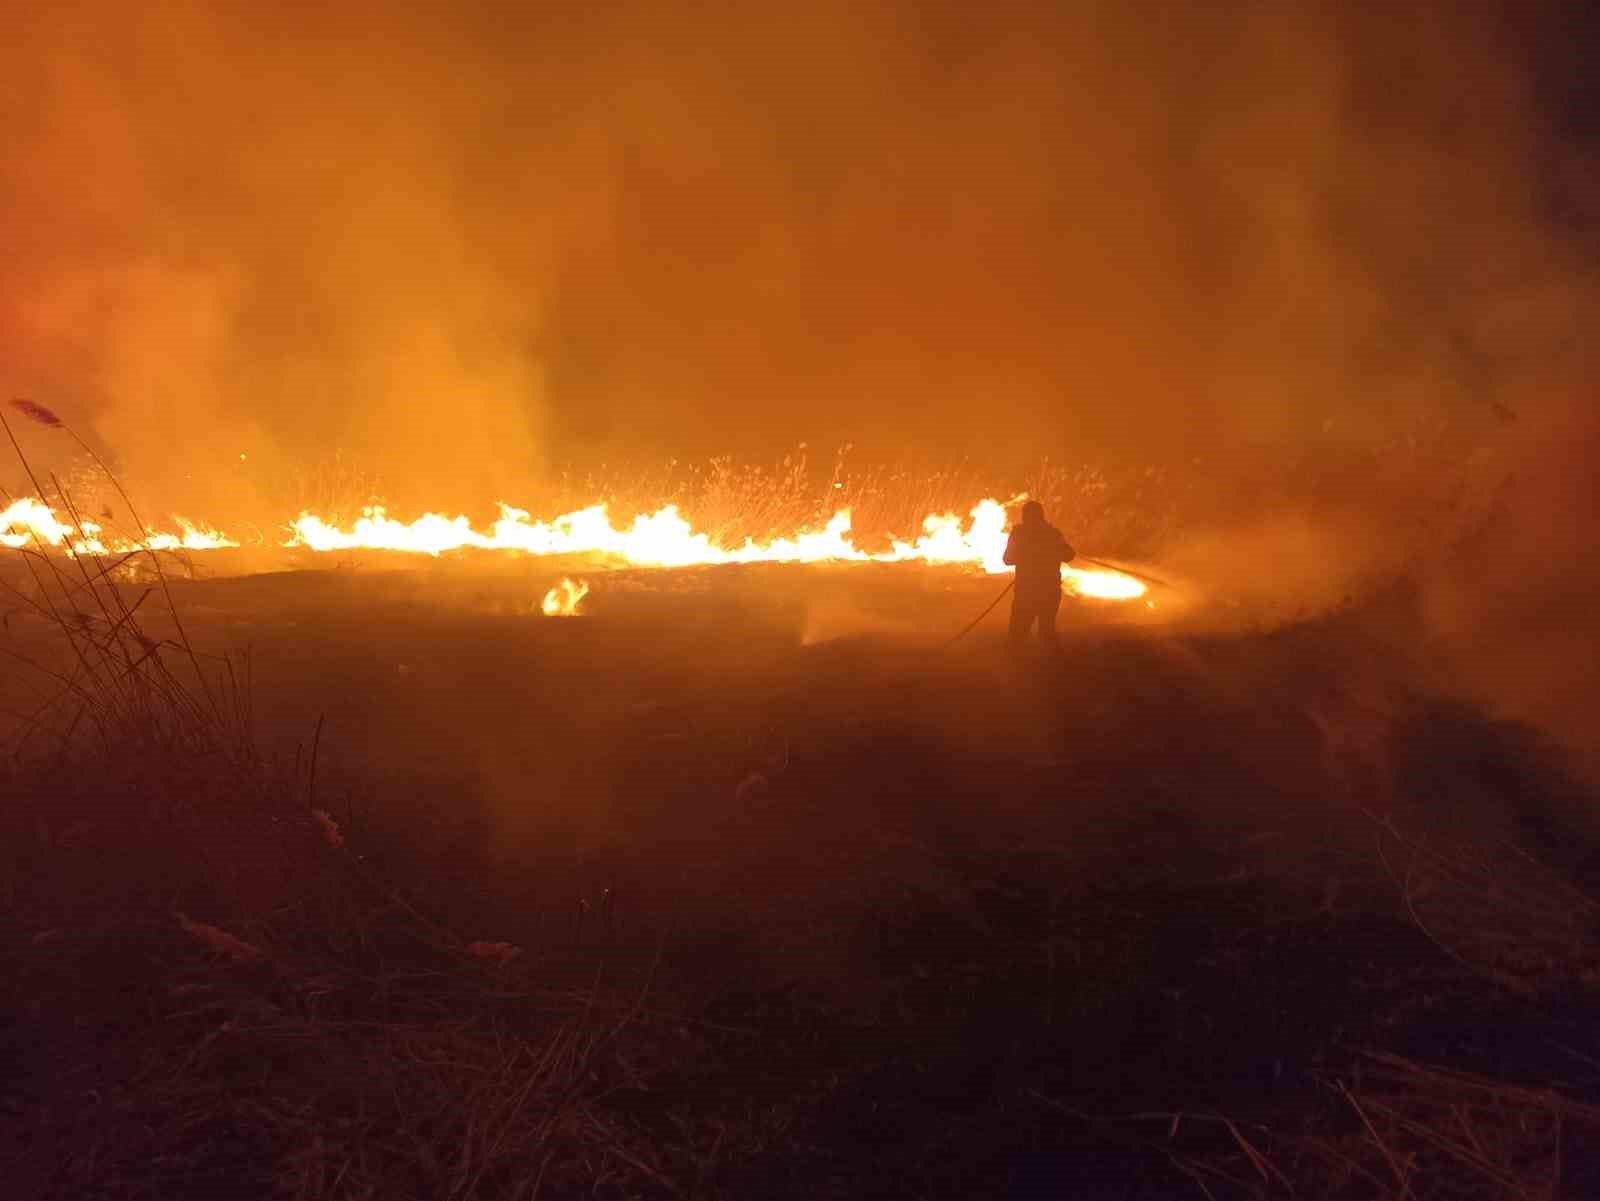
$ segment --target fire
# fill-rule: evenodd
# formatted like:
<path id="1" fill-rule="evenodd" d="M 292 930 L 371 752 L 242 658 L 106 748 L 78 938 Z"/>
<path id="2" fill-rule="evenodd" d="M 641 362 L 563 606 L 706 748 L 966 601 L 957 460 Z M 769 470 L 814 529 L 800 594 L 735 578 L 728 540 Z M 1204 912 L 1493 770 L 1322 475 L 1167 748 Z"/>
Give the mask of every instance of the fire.
<path id="1" fill-rule="evenodd" d="M 175 519 L 179 532 L 152 532 L 144 543 L 123 538 L 106 538 L 103 525 L 87 520 L 72 524 L 61 521 L 51 508 L 34 498 L 25 497 L 13 502 L 0 512 L 0 545 L 14 549 L 43 546 L 62 548 L 74 555 L 102 555 L 126 553 L 145 548 L 156 550 L 208 550 L 239 546 L 218 531 L 195 525 L 179 517 Z"/>
<path id="2" fill-rule="evenodd" d="M 303 546 L 316 551 L 375 549 L 431 554 L 467 549 L 519 551 L 528 555 L 589 554 L 613 556 L 635 566 L 661 567 L 768 562 L 913 562 L 970 565 L 995 574 L 1010 570 L 1002 561 L 1007 537 L 1005 506 L 995 499 L 983 499 L 970 511 L 966 524 L 955 514 L 929 515 L 915 541 L 894 541 L 887 552 L 869 553 L 856 547 L 851 538 L 851 512 L 841 509 L 822 528 L 760 543 L 748 539 L 737 547 L 720 547 L 705 533 L 696 532 L 674 504 L 637 517 L 623 529 L 613 525 L 604 504 L 562 515 L 549 522 L 530 520 L 529 512 L 502 504 L 499 517 L 487 531 L 475 529 L 467 518 L 428 513 L 407 524 L 395 519 L 379 506 L 369 509 L 344 531 L 311 514 L 304 514 L 293 524 L 289 546 Z M 1142 596 L 1147 588 L 1139 580 L 1119 572 L 1066 566 L 1062 580 L 1077 595 L 1122 601 Z"/>
<path id="3" fill-rule="evenodd" d="M 57 546 L 64 544 L 72 536 L 72 529 L 57 521 L 51 509 L 31 497 L 23 497 L 0 511 L 0 544 L 16 549 L 24 547 L 31 541 Z"/>
<path id="4" fill-rule="evenodd" d="M 557 517 L 552 522 L 530 521 L 528 511 L 501 504 L 501 516 L 486 533 L 474 529 L 466 517 L 447 518 L 430 512 L 408 524 L 392 519 L 381 506 L 369 509 L 345 532 L 312 515 L 302 515 L 292 526 L 294 536 L 286 545 L 303 545 L 315 551 L 377 549 L 432 554 L 465 549 L 510 550 L 532 555 L 599 554 L 615 556 L 637 566 L 667 567 L 754 562 L 818 562 L 833 559 L 867 559 L 849 543 L 849 513 L 841 512 L 822 530 L 760 545 L 750 541 L 732 550 L 716 546 L 707 534 L 695 532 L 674 504 L 636 518 L 628 528 L 614 528 L 603 504 Z"/>
<path id="5" fill-rule="evenodd" d="M 1075 593 L 1084 596 L 1108 600 L 1131 600 L 1143 596 L 1147 590 L 1146 585 L 1133 577 L 1120 572 L 1090 569 L 1080 569 L 1068 565 L 1062 568 L 1064 583 Z"/>
<path id="6" fill-rule="evenodd" d="M 193 525 L 181 517 L 176 517 L 180 532 L 176 535 L 165 533 L 151 533 L 148 542 L 151 549 L 162 550 L 182 549 L 191 551 L 210 550 L 238 547 L 239 543 L 228 538 L 216 530 Z"/>
<path id="7" fill-rule="evenodd" d="M 557 586 L 549 590 L 543 599 L 541 608 L 544 615 L 552 617 L 577 615 L 579 604 L 589 592 L 589 585 L 581 580 L 576 582 L 564 577 Z"/>
<path id="8" fill-rule="evenodd" d="M 964 521 L 954 513 L 929 515 L 914 541 L 893 540 L 888 551 L 866 552 L 853 543 L 850 511 L 841 509 L 822 527 L 767 541 L 725 546 L 693 528 L 674 504 L 636 517 L 622 528 L 613 524 L 605 505 L 595 505 L 545 521 L 532 519 L 529 511 L 502 504 L 499 517 L 486 529 L 475 528 L 466 516 L 448 517 L 431 511 L 407 523 L 391 517 L 383 507 L 371 507 L 345 529 L 309 512 L 292 522 L 284 545 L 318 551 L 382 550 L 433 555 L 460 550 L 508 551 L 537 556 L 567 554 L 601 555 L 642 567 L 767 563 L 908 562 L 970 566 L 995 575 L 1009 571 L 1002 559 L 1007 536 L 1005 505 L 986 498 L 973 507 Z M 104 537 L 100 526 L 86 522 L 80 527 L 61 522 L 49 507 L 27 497 L 0 511 L 0 545 L 16 548 L 38 545 L 62 548 L 73 554 L 116 554 L 140 548 L 138 543 Z M 1062 569 L 1064 585 L 1079 596 L 1121 601 L 1142 597 L 1148 589 L 1140 580 L 1121 572 L 1068 565 Z M 179 532 L 150 534 L 147 545 L 153 549 L 199 551 L 239 545 L 221 533 L 177 518 Z M 587 586 L 579 583 L 567 609 L 554 589 L 559 612 L 572 612 Z M 551 597 L 545 597 L 544 612 L 550 612 Z"/>

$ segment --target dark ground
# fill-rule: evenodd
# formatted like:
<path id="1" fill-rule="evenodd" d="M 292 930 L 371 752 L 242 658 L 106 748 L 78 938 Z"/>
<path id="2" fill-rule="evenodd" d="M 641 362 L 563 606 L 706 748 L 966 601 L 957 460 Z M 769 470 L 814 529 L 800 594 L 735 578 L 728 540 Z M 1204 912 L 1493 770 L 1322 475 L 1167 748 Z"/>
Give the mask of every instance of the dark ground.
<path id="1" fill-rule="evenodd" d="M 1002 583 L 939 570 L 750 568 L 596 576 L 589 617 L 553 621 L 528 614 L 563 565 L 522 570 L 457 563 L 396 572 L 367 566 L 184 583 L 178 599 L 197 644 L 250 650 L 255 723 L 282 823 L 326 808 L 348 839 L 339 851 L 302 839 L 283 873 L 198 868 L 230 821 L 165 841 L 160 821 L 105 821 L 105 799 L 155 787 L 91 775 L 18 776 L 0 937 L 0 1160 L 19 1197 L 211 1196 L 1178 1197 L 1600 1196 L 1600 904 L 1589 797 L 1536 735 L 1450 699 L 1400 587 L 1307 621 L 1217 613 L 1156 592 L 1157 609 L 1068 603 L 1061 659 L 1011 664 L 999 639 L 1000 615 L 954 647 L 939 647 Z M 214 962 L 170 918 L 173 910 L 255 940 L 275 967 Z M 475 1080 L 539 1076 L 545 1125 L 513 1128 L 532 1101 L 482 1110 Z M 494 1046 L 553 1046 L 607 1005 L 627 1020 L 596 1024 L 563 1074 Z M 501 969 L 459 954 L 471 939 L 512 942 L 524 953 Z M 157 788 L 227 807 L 198 768 Z M 7 646 L 37 648 L 43 633 L 13 621 Z M 413 915 L 425 938 L 385 933 Z M 411 1098 L 438 1090 L 423 1119 Z"/>

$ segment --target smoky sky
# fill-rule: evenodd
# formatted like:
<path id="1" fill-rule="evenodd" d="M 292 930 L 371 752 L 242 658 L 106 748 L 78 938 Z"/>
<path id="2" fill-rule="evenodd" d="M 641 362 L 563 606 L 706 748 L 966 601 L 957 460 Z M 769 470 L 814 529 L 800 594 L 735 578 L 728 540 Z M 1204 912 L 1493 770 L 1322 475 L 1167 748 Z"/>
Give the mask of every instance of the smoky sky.
<path id="1" fill-rule="evenodd" d="M 1531 4 L 1499 15 L 1457 5 L 828 2 L 799 5 L 244 4 L 18 5 L 4 17 L 0 363 L 9 391 L 55 405 L 147 486 L 192 504 L 231 505 L 334 450 L 382 475 L 395 493 L 464 506 L 507 495 L 555 463 L 778 452 L 800 441 L 882 454 L 1059 455 L 1129 461 L 1325 439 L 1378 440 L 1429 414 L 1474 427 L 1536 417 L 1575 353 L 1585 301 L 1595 114 L 1585 83 L 1581 10 Z"/>

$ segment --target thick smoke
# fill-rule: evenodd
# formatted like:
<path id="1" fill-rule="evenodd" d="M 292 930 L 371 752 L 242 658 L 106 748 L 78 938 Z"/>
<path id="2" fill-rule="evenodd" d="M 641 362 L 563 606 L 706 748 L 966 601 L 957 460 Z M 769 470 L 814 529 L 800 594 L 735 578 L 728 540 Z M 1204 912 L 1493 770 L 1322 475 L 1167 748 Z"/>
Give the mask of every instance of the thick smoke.
<path id="1" fill-rule="evenodd" d="M 1384 15 L 1350 6 L 904 3 L 678 9 L 674 6 L 275 6 L 239 3 L 30 5 L 10 15 L 0 62 L 7 134 L 0 328 L 8 385 L 86 420 L 119 460 L 173 506 L 276 500 L 285 483 L 339 449 L 404 504 L 483 505 L 553 460 L 690 456 L 855 440 L 884 454 L 975 448 L 1000 460 L 1048 450 L 1112 462 L 1206 453 L 1224 473 L 1233 446 L 1382 440 L 1424 412 L 1491 428 L 1519 363 L 1573 335 L 1572 265 L 1544 210 L 1557 144 L 1543 106 L 1550 13 L 1494 24 L 1440 4 Z"/>
<path id="2" fill-rule="evenodd" d="M 1259 565 L 1252 587 L 1273 588 L 1272 563 L 1293 563 L 1294 595 L 1324 600 L 1442 530 L 1433 513 L 1450 463 L 1527 481 L 1484 535 L 1502 569 L 1431 584 L 1435 618 L 1462 643 L 1486 629 L 1536 651 L 1481 656 L 1475 679 L 1533 711 L 1541 665 L 1573 657 L 1571 641 L 1526 632 L 1557 627 L 1592 490 L 1593 411 L 1582 395 L 1582 319 L 1592 308 L 1594 102 L 1580 90 L 1595 39 L 1578 6 L 1276 4 L 928 3 L 688 6 L 119 4 L 28 4 L 7 15 L 0 67 L 7 154 L 0 161 L 0 356 L 6 390 L 52 405 L 102 446 L 154 507 L 216 521 L 282 521 L 290 504 L 351 501 L 372 482 L 398 507 L 468 508 L 516 497 L 555 462 L 644 461 L 856 442 L 870 457 L 967 454 L 1003 465 L 1049 453 L 1111 465 L 1181 462 L 1209 484 L 1213 530 L 1188 548 L 1198 562 Z M 1304 465 L 1330 489 L 1304 505 L 1262 488 L 1259 463 Z"/>

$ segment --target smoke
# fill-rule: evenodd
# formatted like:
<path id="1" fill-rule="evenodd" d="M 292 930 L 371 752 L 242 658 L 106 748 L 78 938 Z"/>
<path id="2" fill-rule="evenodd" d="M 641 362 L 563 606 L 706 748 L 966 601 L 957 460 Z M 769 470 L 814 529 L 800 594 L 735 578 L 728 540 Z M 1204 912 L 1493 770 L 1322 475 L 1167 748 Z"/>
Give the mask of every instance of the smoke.
<path id="1" fill-rule="evenodd" d="M 1600 678 L 1592 668 L 1600 649 L 1600 569 L 1592 550 L 1591 516 L 1600 510 L 1600 479 L 1593 469 L 1600 452 L 1600 422 L 1588 397 L 1556 395 L 1542 419 L 1516 434 L 1498 454 L 1505 467 L 1503 488 L 1479 533 L 1423 575 L 1422 611 L 1434 653 L 1444 662 L 1449 680 L 1502 718 L 1530 724 L 1554 736 L 1570 754 L 1573 768 L 1593 784 L 1600 784 Z"/>
<path id="2" fill-rule="evenodd" d="M 508 13 L 502 5 L 277 8 L 241 3 L 34 5 L 12 15 L 0 59 L 7 140 L 0 337 L 10 387 L 87 417 L 110 451 L 173 506 L 265 502 L 335 449 L 361 460 L 396 501 L 477 506 L 508 495 L 551 460 L 765 452 L 801 441 L 1009 457 L 1047 449 L 1112 462 L 1323 441 L 1370 443 L 1427 414 L 1492 430 L 1517 364 L 1574 334 L 1569 241 L 1549 220 L 1551 173 L 1571 158 L 1550 118 L 1550 45 L 1564 29 L 1557 10 L 1490 19 L 1445 6 L 1263 5 L 824 4 L 757 11 L 618 5 L 592 11 Z"/>
<path id="3" fill-rule="evenodd" d="M 262 5 L 238 0 L 136 6 L 68 0 L 10 12 L 0 53 L 1 187 L 0 362 L 7 392 L 47 402 L 100 444 L 153 506 L 226 525 L 239 513 L 264 523 L 382 491 L 397 507 L 469 508 L 516 497 L 554 463 L 766 453 L 798 443 L 1015 462 L 1043 453 L 1116 466 L 1180 461 L 1215 486 L 1213 532 L 1189 543 L 1190 559 L 1223 563 L 1284 547 L 1297 597 L 1326 601 L 1427 538 L 1454 466 L 1526 480 L 1491 536 L 1502 571 L 1430 583 L 1434 618 L 1459 642 L 1486 628 L 1530 650 L 1508 655 L 1506 689 L 1534 711 L 1540 672 L 1575 648 L 1526 633 L 1561 623 L 1547 607 L 1583 548 L 1570 514 L 1585 511 L 1595 417 L 1581 395 L 1581 315 L 1593 309 L 1595 103 L 1584 90 L 1596 29 L 1581 5 L 1164 4 L 900 1 L 767 6 Z M 1261 490 L 1260 464 L 1355 464 L 1309 501 Z M 1472 679 L 1497 691 L 1489 654 Z M 1451 448 L 1424 464 L 1417 440 Z"/>
<path id="4" fill-rule="evenodd" d="M 275 15 L 261 5 L 163 5 L 153 12 L 117 5 L 35 6 L 13 15 L 3 56 L 6 126 L 13 149 L 1 170 L 13 214 L 0 237 L 9 269 L 0 290 L 0 334 L 12 390 L 45 398 L 94 432 L 142 490 L 213 520 L 258 501 L 283 501 L 286 483 L 341 447 L 405 493 L 408 485 L 491 499 L 533 466 L 543 380 L 533 344 L 546 287 L 532 261 L 535 240 L 477 195 L 472 174 L 510 141 L 484 113 L 495 146 L 467 137 L 489 97 L 476 93 L 477 61 L 471 42 L 446 30 L 436 45 L 427 27 L 345 12 L 344 6 Z"/>
<path id="5" fill-rule="evenodd" d="M 1375 581 L 1410 575 L 1421 598 L 1416 653 L 1438 667 L 1438 683 L 1557 735 L 1599 780 L 1595 562 L 1587 544 L 1600 442 L 1582 321 L 1594 308 L 1596 100 L 1585 89 L 1600 37 L 1580 4 L 1151 3 L 913 0 L 795 5 L 269 5 L 240 0 L 137 5 L 63 0 L 8 12 L 1 46 L 0 395 L 28 395 L 57 410 L 114 462 L 152 520 L 175 512 L 237 532 L 384 496 L 398 510 L 475 509 L 533 494 L 551 466 L 779 454 L 798 442 L 905 461 L 963 455 L 1001 471 L 1049 455 L 1114 471 L 1178 464 L 1194 509 L 1156 567 L 1194 585 L 1202 606 L 1289 618 L 1331 607 Z M 825 602 L 806 617 L 806 640 L 893 626 L 895 619 Z M 71 444 L 30 428 L 30 450 L 67 456 Z"/>

